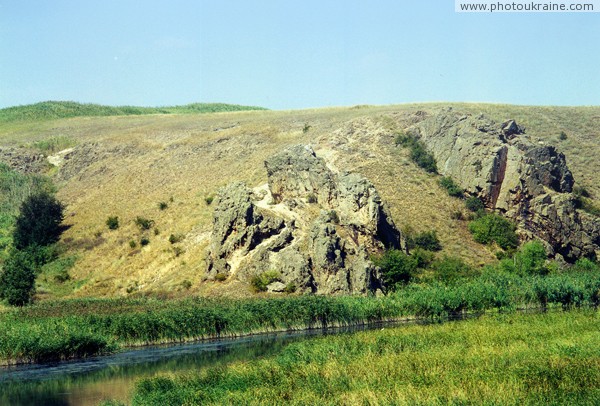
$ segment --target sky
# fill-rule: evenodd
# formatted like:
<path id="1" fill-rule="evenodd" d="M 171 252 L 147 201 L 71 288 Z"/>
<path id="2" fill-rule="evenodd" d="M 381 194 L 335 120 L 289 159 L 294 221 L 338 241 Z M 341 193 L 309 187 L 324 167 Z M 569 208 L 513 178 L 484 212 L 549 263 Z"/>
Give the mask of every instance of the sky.
<path id="1" fill-rule="evenodd" d="M 201 102 L 220 102 L 261 106 L 277 110 L 320 107 L 440 101 L 491 102 L 536 105 L 600 105 L 600 13 L 455 13 L 453 0 L 305 0 L 299 1 L 271 0 L 0 0 L 0 108 L 49 100 L 67 100 L 114 105 L 165 106 Z"/>

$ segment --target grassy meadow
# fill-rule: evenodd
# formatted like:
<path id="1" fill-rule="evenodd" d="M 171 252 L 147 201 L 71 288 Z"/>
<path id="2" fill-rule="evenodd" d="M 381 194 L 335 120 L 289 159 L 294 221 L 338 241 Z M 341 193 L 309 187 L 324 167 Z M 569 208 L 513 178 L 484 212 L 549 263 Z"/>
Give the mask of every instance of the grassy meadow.
<path id="1" fill-rule="evenodd" d="M 261 359 L 202 369 L 194 373 L 170 374 L 143 380 L 137 384 L 132 400 L 133 405 L 267 404 L 372 405 L 459 405 L 472 404 L 505 405 L 595 405 L 600 397 L 600 318 L 597 310 L 579 310 L 567 312 L 552 312 L 541 314 L 501 314 L 484 316 L 477 319 L 451 323 L 410 326 L 311 339 L 289 345 L 274 355 Z"/>

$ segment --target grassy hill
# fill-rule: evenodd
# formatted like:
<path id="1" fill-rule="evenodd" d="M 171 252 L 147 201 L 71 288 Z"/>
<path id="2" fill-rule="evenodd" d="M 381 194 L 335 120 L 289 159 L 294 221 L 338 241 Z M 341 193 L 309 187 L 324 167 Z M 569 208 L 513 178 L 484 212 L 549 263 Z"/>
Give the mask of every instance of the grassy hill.
<path id="1" fill-rule="evenodd" d="M 63 101 L 46 101 L 39 103 L 0 109 L 0 122 L 47 120 L 75 117 L 110 116 L 137 115 L 160 114 L 190 114 L 224 112 L 233 111 L 256 110 L 264 110 L 264 108 L 252 106 L 246 106 L 218 103 L 196 103 L 178 106 L 162 107 L 110 106 L 94 104 L 83 104 L 75 102 Z"/>
<path id="2" fill-rule="evenodd" d="M 211 229 L 213 206 L 209 203 L 220 187 L 234 180 L 242 180 L 252 187 L 267 183 L 263 160 L 286 146 L 300 143 L 309 144 L 336 169 L 360 172 L 372 181 L 390 207 L 394 221 L 402 229 L 417 232 L 436 230 L 444 249 L 437 255 L 459 256 L 475 267 L 496 261 L 494 250 L 473 241 L 465 220 L 457 220 L 454 214 L 465 209 L 462 202 L 449 196 L 438 184 L 439 177 L 425 172 L 411 161 L 408 150 L 395 146 L 395 133 L 409 125 L 412 114 L 420 110 L 430 112 L 449 106 L 466 113 L 485 114 L 499 122 L 512 118 L 527 128 L 527 136 L 534 141 L 555 145 L 565 154 L 577 184 L 585 187 L 596 199 L 600 194 L 600 107 L 540 107 L 454 103 L 450 104 L 414 104 L 395 106 L 363 106 L 292 111 L 231 111 L 214 114 L 193 115 L 194 108 L 189 106 L 143 110 L 83 105 L 81 114 L 74 114 L 77 108 L 47 115 L 38 111 L 28 120 L 25 108 L 3 109 L 0 116 L 25 118 L 0 119 L 0 146 L 35 148 L 55 140 L 67 140 L 64 145 L 74 146 L 76 151 L 61 168 L 49 170 L 59 188 L 58 196 L 67 206 L 65 223 L 71 227 L 63 234 L 62 243 L 74 262 L 69 287 L 49 285 L 40 290 L 43 296 L 82 296 L 142 294 L 148 292 L 162 292 L 166 295 L 213 294 L 249 295 L 250 291 L 235 284 L 202 283 L 207 236 Z M 119 217 L 119 228 L 110 231 L 106 224 L 107 218 Z M 143 230 L 138 219 L 150 220 L 148 230 Z M 23 115 L 9 112 L 23 109 Z M 107 114 L 91 114 L 97 110 Z"/>

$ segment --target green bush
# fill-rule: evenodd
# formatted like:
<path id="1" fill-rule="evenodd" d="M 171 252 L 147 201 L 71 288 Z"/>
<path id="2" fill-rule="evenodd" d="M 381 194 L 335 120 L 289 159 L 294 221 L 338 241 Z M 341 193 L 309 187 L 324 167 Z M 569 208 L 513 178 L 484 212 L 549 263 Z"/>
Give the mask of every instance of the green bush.
<path id="1" fill-rule="evenodd" d="M 140 240 L 140 246 L 147 246 L 150 242 L 150 240 L 146 237 L 142 237 Z"/>
<path id="2" fill-rule="evenodd" d="M 211 205 L 214 200 L 214 196 L 210 195 L 211 196 L 206 196 L 204 200 L 207 205 Z"/>
<path id="3" fill-rule="evenodd" d="M 472 197 L 468 197 L 465 201 L 465 205 L 468 210 L 472 212 L 476 212 L 481 211 L 485 209 L 484 203 L 481 200 L 481 199 L 475 196 L 470 196 Z"/>
<path id="4" fill-rule="evenodd" d="M 0 298 L 5 299 L 11 306 L 23 306 L 31 302 L 35 291 L 35 283 L 37 268 L 36 259 L 32 255 L 30 251 L 24 251 L 14 250 L 4 264 L 2 273 L 0 275 Z"/>
<path id="5" fill-rule="evenodd" d="M 161 210 L 166 210 L 168 207 L 168 203 L 164 202 L 161 202 L 158 204 L 159 210 L 163 211 Z"/>
<path id="6" fill-rule="evenodd" d="M 546 251 L 543 245 L 540 241 L 531 241 L 524 244 L 520 249 L 515 256 L 515 262 L 519 273 L 523 275 L 545 275 L 549 273 L 549 269 L 546 265 L 547 255 Z"/>
<path id="7" fill-rule="evenodd" d="M 477 242 L 484 244 L 488 244 L 497 243 L 501 248 L 505 250 L 517 247 L 518 243 L 518 239 L 515 225 L 506 219 L 497 214 L 487 214 L 469 223 L 469 230 Z"/>
<path id="8" fill-rule="evenodd" d="M 452 178 L 448 177 L 442 177 L 439 182 L 440 186 L 444 188 L 447 192 L 449 196 L 460 198 L 462 198 L 464 193 L 463 189 L 458 186 L 453 180 Z"/>
<path id="9" fill-rule="evenodd" d="M 267 286 L 273 282 L 280 280 L 280 276 L 279 272 L 275 271 L 267 271 L 253 277 L 252 276 L 251 283 L 252 288 L 256 292 L 263 292 L 267 290 Z"/>
<path id="10" fill-rule="evenodd" d="M 409 148 L 411 153 L 410 155 L 412 160 L 420 167 L 431 173 L 437 173 L 437 165 L 434 156 L 429 152 L 427 150 L 424 143 L 414 136 L 402 134 L 398 134 L 395 140 L 396 144 Z"/>
<path id="11" fill-rule="evenodd" d="M 119 220 L 118 216 L 109 216 L 106 221 L 106 223 L 107 227 L 111 230 L 115 230 L 119 228 Z"/>
<path id="12" fill-rule="evenodd" d="M 136 241 L 132 240 L 130 240 L 129 243 L 130 248 L 134 249 L 138 246 L 137 245 Z"/>
<path id="13" fill-rule="evenodd" d="M 564 131 L 561 131 L 558 138 L 562 141 L 567 140 L 568 136 L 567 135 Z"/>
<path id="14" fill-rule="evenodd" d="M 18 249 L 23 249 L 31 245 L 46 246 L 55 243 L 59 238 L 62 231 L 61 224 L 64 217 L 64 207 L 55 197 L 46 192 L 41 192 L 30 196 L 24 201 L 21 207 L 20 212 L 16 220 L 13 236 L 14 245 Z"/>
<path id="15" fill-rule="evenodd" d="M 307 196 L 307 203 L 314 204 L 312 203 L 317 203 L 317 196 L 313 193 L 309 193 Z"/>
<path id="16" fill-rule="evenodd" d="M 408 249 L 421 248 L 430 251 L 441 251 L 442 247 L 438 237 L 436 231 L 428 231 L 413 235 L 409 235 L 406 237 Z"/>
<path id="17" fill-rule="evenodd" d="M 388 250 L 379 258 L 375 258 L 375 263 L 381 270 L 381 276 L 387 291 L 394 291 L 405 285 L 413 279 L 416 275 L 419 263 L 419 261 L 416 257 L 410 256 L 399 250 Z"/>
<path id="18" fill-rule="evenodd" d="M 153 220 L 138 216 L 134 221 L 137 226 L 142 230 L 148 230 L 153 227 L 154 223 L 155 224 L 154 220 Z"/>
<path id="19" fill-rule="evenodd" d="M 430 265 L 433 272 L 433 279 L 448 284 L 452 284 L 459 280 L 477 275 L 476 271 L 465 263 L 461 258 L 445 256 L 443 258 L 435 261 Z"/>
<path id="20" fill-rule="evenodd" d="M 171 234 L 168 241 L 172 244 L 175 244 L 179 242 L 183 239 L 183 236 L 179 234 Z"/>
<path id="21" fill-rule="evenodd" d="M 215 280 L 219 282 L 221 282 L 225 281 L 228 277 L 228 275 L 224 273 L 217 273 L 215 277 Z"/>

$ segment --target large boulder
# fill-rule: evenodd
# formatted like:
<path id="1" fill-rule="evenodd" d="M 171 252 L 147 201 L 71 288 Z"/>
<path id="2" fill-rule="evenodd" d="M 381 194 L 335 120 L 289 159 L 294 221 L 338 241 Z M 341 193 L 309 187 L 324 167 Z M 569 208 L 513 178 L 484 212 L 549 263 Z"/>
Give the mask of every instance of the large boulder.
<path id="1" fill-rule="evenodd" d="M 500 125 L 485 117 L 458 113 L 449 109 L 427 117 L 420 116 L 419 121 L 407 130 L 421 139 L 436 158 L 438 170 L 441 174 L 451 177 L 471 195 L 480 197 L 489 209 L 493 209 L 516 221 L 525 238 L 539 238 L 547 242 L 550 254 L 559 254 L 569 261 L 573 261 L 583 255 L 588 256 L 599 254 L 598 235 L 595 230 L 597 219 L 585 220 L 577 210 L 572 193 L 574 180 L 567 165 L 565 156 L 552 146 L 535 144 L 523 136 L 525 130 L 512 119 Z"/>
<path id="2" fill-rule="evenodd" d="M 300 145 L 291 147 L 265 161 L 268 177 L 268 187 L 251 190 L 239 181 L 220 189 L 214 215 L 214 226 L 209 247 L 207 265 L 207 279 L 214 279 L 219 274 L 246 282 L 263 272 L 276 271 L 279 279 L 266 287 L 270 292 L 282 291 L 282 285 L 293 286 L 299 291 L 323 294 L 362 294 L 382 289 L 377 269 L 370 260 L 371 255 L 389 248 L 401 248 L 401 236 L 374 186 L 360 175 L 351 173 L 336 173 L 328 168 L 324 160 L 318 157 L 312 148 Z"/>

